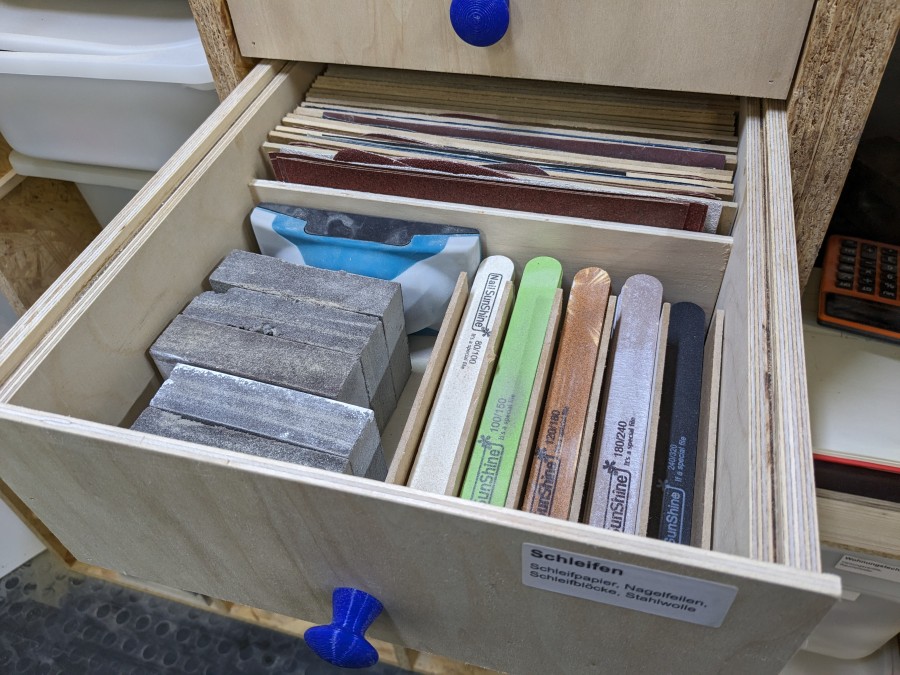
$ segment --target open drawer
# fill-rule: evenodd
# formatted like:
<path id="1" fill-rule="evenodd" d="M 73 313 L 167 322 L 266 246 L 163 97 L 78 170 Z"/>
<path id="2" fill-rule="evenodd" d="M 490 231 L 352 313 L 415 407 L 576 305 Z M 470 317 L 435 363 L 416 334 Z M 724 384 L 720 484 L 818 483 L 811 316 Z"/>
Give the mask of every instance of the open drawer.
<path id="1" fill-rule="evenodd" d="M 351 585 L 374 594 L 386 607 L 369 634 L 408 647 L 513 673 L 596 672 L 609 664 L 651 672 L 778 672 L 840 594 L 839 580 L 820 571 L 783 103 L 743 99 L 736 192 L 740 206 L 731 238 L 347 193 L 319 188 L 279 187 L 266 180 L 260 148 L 269 130 L 301 100 L 320 65 L 262 63 L 0 344 L 0 477 L 78 560 L 148 580 L 316 622 L 328 621 L 332 588 Z M 631 272 L 658 274 L 670 302 L 687 300 L 726 312 L 720 403 L 716 503 L 712 552 L 380 483 L 142 434 L 123 429 L 161 384 L 146 351 L 172 318 L 200 291 L 213 267 L 233 248 L 255 249 L 247 217 L 255 202 L 276 196 L 311 206 L 373 209 L 484 228 L 485 254 L 505 253 L 520 261 L 533 254 L 553 255 L 563 261 L 566 276 L 585 264 L 600 264 L 612 274 L 615 293 Z M 528 544 L 660 575 L 664 573 L 737 589 L 718 628 L 523 586 L 523 554 Z"/>

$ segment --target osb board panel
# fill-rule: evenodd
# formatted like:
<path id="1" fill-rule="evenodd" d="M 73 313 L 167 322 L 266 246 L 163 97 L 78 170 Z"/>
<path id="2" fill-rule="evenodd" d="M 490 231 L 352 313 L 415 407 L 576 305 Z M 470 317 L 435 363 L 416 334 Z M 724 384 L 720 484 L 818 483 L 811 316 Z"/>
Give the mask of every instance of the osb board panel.
<path id="1" fill-rule="evenodd" d="M 2 136 L 0 136 L 0 177 L 1 177 L 13 169 L 12 168 L 8 158 L 11 151 L 11 148 Z"/>
<path id="2" fill-rule="evenodd" d="M 100 226 L 73 183 L 36 178 L 28 178 L 0 201 L 0 275 L 4 278 L 15 297 L 9 298 L 15 308 L 23 311 L 29 307 L 100 231 Z"/>

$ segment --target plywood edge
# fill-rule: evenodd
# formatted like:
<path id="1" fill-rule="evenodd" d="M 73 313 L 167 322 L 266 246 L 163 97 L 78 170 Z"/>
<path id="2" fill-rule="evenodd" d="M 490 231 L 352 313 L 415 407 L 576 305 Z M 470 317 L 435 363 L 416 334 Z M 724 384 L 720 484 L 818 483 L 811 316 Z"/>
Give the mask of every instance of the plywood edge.
<path id="1" fill-rule="evenodd" d="M 63 317 L 71 314 L 70 310 L 92 283 L 119 255 L 125 246 L 140 233 L 146 234 L 145 226 L 223 136 L 247 110 L 260 94 L 277 76 L 283 64 L 268 62 L 257 67 L 213 113 L 139 192 L 123 210 L 94 240 L 59 277 L 0 341 L 0 383 L 7 379 L 23 360 Z M 9 396 L 0 393 L 0 401 Z"/>
<path id="2" fill-rule="evenodd" d="M 406 424 L 402 433 L 385 481 L 394 484 L 405 485 L 414 461 L 417 448 L 426 424 L 446 363 L 451 347 L 460 323 L 469 293 L 467 277 L 466 272 L 461 272 L 458 278 L 448 307 Z"/>
<path id="3" fill-rule="evenodd" d="M 717 441 L 719 400 L 720 392 L 725 312 L 717 309 L 712 320 L 704 349 L 703 379 L 702 383 L 698 446 L 696 463 L 692 528 L 692 545 L 708 550 L 712 548 L 712 531 L 715 501 L 715 476 Z"/>
<path id="4" fill-rule="evenodd" d="M 641 494 L 637 512 L 638 536 L 647 536 L 647 532 L 649 517 L 649 507 L 653 483 L 653 475 L 656 451 L 656 444 L 659 422 L 659 412 L 661 403 L 667 345 L 669 319 L 671 307 L 671 303 L 663 303 L 661 311 L 658 332 L 654 379 L 649 414 L 649 427 L 647 435 L 642 468 L 641 489 Z"/>
<path id="5" fill-rule="evenodd" d="M 766 561 L 774 561 L 773 507 L 770 426 L 771 412 L 767 389 L 769 371 L 765 239 L 765 170 L 760 101 L 742 98 L 740 106 L 739 168 L 734 181 L 741 205 L 734 231 L 734 243 L 716 305 L 730 317 L 723 327 L 728 351 L 723 354 L 720 403 L 720 414 L 728 415 L 729 423 L 720 427 L 717 442 L 714 533 L 713 538 L 717 550 Z"/>
<path id="6" fill-rule="evenodd" d="M 771 444 L 773 457 L 775 561 L 815 571 L 821 569 L 821 563 L 816 505 L 806 368 L 795 237 L 786 104 L 782 101 L 763 100 L 762 105 L 766 186 L 765 251 L 766 256 L 768 349 L 771 373 L 768 385 L 772 413 Z"/>
<path id="7" fill-rule="evenodd" d="M 573 499 L 568 520 L 576 522 L 581 520 L 587 480 L 592 465 L 591 456 L 595 433 L 598 429 L 598 417 L 601 394 L 604 388 L 605 372 L 608 361 L 610 343 L 614 321 L 617 296 L 610 296 L 607 306 L 590 396 L 582 444 L 580 449 L 574 485 Z"/>
<path id="8" fill-rule="evenodd" d="M 511 476 L 509 490 L 505 504 L 506 508 L 517 509 L 522 498 L 524 484 L 531 461 L 534 438 L 537 430 L 553 359 L 562 314 L 563 298 L 563 289 L 558 289 L 555 293 L 534 382 L 526 412 L 524 426 Z"/>
<path id="9" fill-rule="evenodd" d="M 76 560 L 69 551 L 35 515 L 26 504 L 12 490 L 6 483 L 0 481 L 0 500 L 7 505 L 10 509 L 49 550 L 57 555 L 66 565 L 70 566 Z"/>
<path id="10" fill-rule="evenodd" d="M 816 491 L 821 544 L 838 548 L 869 553 L 884 557 L 900 559 L 900 504 L 820 489 Z"/>
<path id="11" fill-rule="evenodd" d="M 0 200 L 8 194 L 24 180 L 25 176 L 18 174 L 13 170 L 11 170 L 0 176 Z"/>

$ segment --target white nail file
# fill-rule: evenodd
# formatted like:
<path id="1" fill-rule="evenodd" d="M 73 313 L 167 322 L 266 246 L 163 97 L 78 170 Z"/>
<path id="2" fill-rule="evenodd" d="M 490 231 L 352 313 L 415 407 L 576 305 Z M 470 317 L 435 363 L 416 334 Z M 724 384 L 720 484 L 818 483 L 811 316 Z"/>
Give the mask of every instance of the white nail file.
<path id="1" fill-rule="evenodd" d="M 467 454 L 477 425 L 504 332 L 512 294 L 514 263 L 504 256 L 492 256 L 483 260 L 474 279 L 469 299 L 428 420 L 408 483 L 410 487 L 435 493 L 455 495 L 458 491 L 467 461 Z"/>

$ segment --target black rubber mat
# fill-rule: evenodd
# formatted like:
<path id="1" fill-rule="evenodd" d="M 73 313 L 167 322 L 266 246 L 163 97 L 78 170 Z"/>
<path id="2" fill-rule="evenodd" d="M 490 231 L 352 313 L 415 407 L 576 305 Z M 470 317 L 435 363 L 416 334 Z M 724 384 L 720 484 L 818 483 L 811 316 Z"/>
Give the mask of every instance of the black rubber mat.
<path id="1" fill-rule="evenodd" d="M 0 580 L 0 674 L 133 675 L 172 673 L 221 675 L 266 673 L 316 675 L 352 672 L 329 665 L 317 658 L 301 639 L 202 611 L 71 572 L 53 554 L 44 553 Z M 380 664 L 358 672 L 391 675 L 409 672 L 393 666 Z"/>

